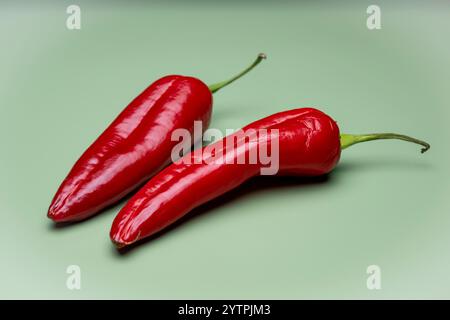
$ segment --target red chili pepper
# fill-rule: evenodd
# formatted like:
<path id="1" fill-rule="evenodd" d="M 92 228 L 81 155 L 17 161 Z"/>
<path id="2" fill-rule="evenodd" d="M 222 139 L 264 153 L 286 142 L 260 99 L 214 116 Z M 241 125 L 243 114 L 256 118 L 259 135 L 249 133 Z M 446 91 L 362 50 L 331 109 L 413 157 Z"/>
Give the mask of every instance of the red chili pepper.
<path id="1" fill-rule="evenodd" d="M 425 142 L 407 136 L 389 133 L 360 135 L 340 134 L 336 122 L 321 111 L 311 108 L 301 108 L 275 114 L 250 124 L 243 128 L 244 133 L 254 129 L 278 129 L 278 132 L 259 135 L 253 139 L 244 140 L 245 149 L 236 143 L 233 148 L 226 148 L 226 138 L 202 149 L 203 153 L 208 148 L 215 151 L 206 155 L 206 157 L 223 153 L 223 158 L 234 159 L 226 163 L 208 162 L 204 154 L 201 163 L 195 159 L 202 154 L 195 151 L 166 168 L 154 177 L 140 190 L 134 195 L 116 217 L 112 225 L 110 236 L 115 245 L 120 248 L 152 235 L 161 230 L 182 217 L 194 208 L 215 198 L 238 186 L 253 176 L 259 175 L 261 164 L 238 164 L 237 159 L 243 152 L 248 160 L 249 151 L 265 143 L 270 144 L 271 139 L 278 138 L 279 150 L 279 168 L 278 175 L 315 176 L 326 174 L 336 166 L 340 157 L 341 150 L 356 143 L 379 139 L 400 139 L 423 145 L 422 153 L 431 147 Z"/>
<path id="2" fill-rule="evenodd" d="M 84 153 L 75 164 L 59 188 L 51 203 L 47 216 L 56 222 L 64 222 L 85 219 L 120 199 L 147 180 L 157 172 L 170 163 L 171 150 L 177 142 L 171 141 L 171 134 L 174 129 L 185 128 L 192 132 L 194 120 L 201 121 L 205 129 L 210 123 L 212 104 L 212 94 L 227 85 L 241 77 L 255 67 L 266 55 L 260 54 L 252 65 L 231 79 L 208 86 L 198 79 L 179 75 L 172 75 L 161 78 L 148 87 L 128 105 L 110 125 Z"/>

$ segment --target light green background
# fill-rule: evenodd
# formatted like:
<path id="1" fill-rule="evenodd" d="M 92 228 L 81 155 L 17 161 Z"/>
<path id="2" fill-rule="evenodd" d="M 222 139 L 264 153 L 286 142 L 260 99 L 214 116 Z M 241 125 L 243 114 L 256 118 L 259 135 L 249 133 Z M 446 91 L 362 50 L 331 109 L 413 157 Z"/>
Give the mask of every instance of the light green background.
<path id="1" fill-rule="evenodd" d="M 449 134 L 450 76 L 450 6 L 444 2 L 376 1 L 382 9 L 382 30 L 370 31 L 366 28 L 366 7 L 374 1 L 336 2 L 298 2 L 180 1 L 167 5 L 162 2 L 99 2 L 75 1 L 82 9 L 82 30 L 69 32 L 65 25 L 67 1 L 48 2 L 39 6 L 36 2 L 0 2 L 0 133 L 1 141 L 0 174 L 0 298 L 371 298 L 450 298 Z M 258 118 L 293 107 L 316 106 L 337 120 L 343 132 L 397 131 L 424 139 L 432 144 L 431 152 L 421 155 L 416 145 L 393 141 L 367 143 L 345 150 L 339 165 L 326 182 L 308 185 L 279 179 L 255 181 L 224 201 L 219 201 L 177 228 L 123 256 L 117 253 L 108 239 L 110 224 L 123 203 L 84 223 L 56 229 L 46 217 L 46 210 L 55 190 L 79 155 L 134 96 L 154 80 L 169 73 L 194 75 L 209 83 L 225 79 L 248 64 L 260 50 L 268 54 L 268 60 L 243 79 L 215 95 L 212 128 L 237 128 Z M 72 292 L 66 288 L 66 268 L 73 263 L 82 267 L 82 290 Z M 366 288 L 366 267 L 376 263 L 382 271 L 382 290 L 371 291 Z"/>

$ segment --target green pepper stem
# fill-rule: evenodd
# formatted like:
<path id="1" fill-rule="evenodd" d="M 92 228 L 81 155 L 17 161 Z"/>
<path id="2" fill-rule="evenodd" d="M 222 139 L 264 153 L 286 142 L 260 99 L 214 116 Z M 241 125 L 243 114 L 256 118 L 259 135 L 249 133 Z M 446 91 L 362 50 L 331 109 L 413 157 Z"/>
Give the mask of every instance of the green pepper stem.
<path id="1" fill-rule="evenodd" d="M 252 64 L 244 70 L 230 79 L 225 81 L 220 82 L 210 85 L 209 88 L 212 93 L 216 92 L 222 88 L 230 84 L 236 80 L 240 78 L 250 71 L 255 67 L 264 59 L 266 59 L 266 55 L 264 53 L 260 53 Z"/>
<path id="2" fill-rule="evenodd" d="M 425 152 L 431 147 L 427 142 L 411 137 L 404 135 L 393 133 L 373 133 L 371 134 L 356 135 L 346 134 L 341 134 L 340 139 L 341 149 L 344 149 L 352 145 L 362 142 L 375 140 L 386 139 L 397 139 L 418 144 L 423 146 L 421 153 Z"/>

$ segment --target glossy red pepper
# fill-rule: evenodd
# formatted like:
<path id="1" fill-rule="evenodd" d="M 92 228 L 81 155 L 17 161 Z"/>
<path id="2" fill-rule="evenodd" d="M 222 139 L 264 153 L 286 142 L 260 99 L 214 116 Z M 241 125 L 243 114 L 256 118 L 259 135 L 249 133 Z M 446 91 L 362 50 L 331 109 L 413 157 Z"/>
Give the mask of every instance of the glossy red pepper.
<path id="1" fill-rule="evenodd" d="M 110 236 L 115 245 L 120 248 L 131 244 L 156 233 L 182 217 L 194 208 L 233 189 L 252 177 L 260 174 L 261 164 L 238 164 L 236 160 L 243 152 L 248 160 L 249 151 L 263 143 L 269 144 L 275 134 L 279 145 L 279 168 L 278 175 L 311 176 L 323 175 L 331 171 L 338 162 L 342 149 L 359 142 L 380 139 L 401 139 L 423 145 L 422 153 L 430 147 L 427 143 L 407 136 L 389 133 L 362 135 L 340 134 L 336 122 L 323 112 L 312 108 L 300 108 L 275 114 L 250 124 L 242 130 L 246 132 L 251 129 L 278 129 L 278 132 L 259 135 L 253 139 L 243 141 L 246 148 L 240 147 L 223 149 L 226 144 L 225 140 L 219 141 L 208 147 L 204 147 L 224 155 L 224 158 L 231 157 L 234 161 L 219 163 L 205 161 L 205 153 L 199 162 L 194 159 L 203 153 L 193 152 L 184 156 L 191 161 L 180 161 L 172 164 L 155 176 L 140 190 L 134 195 L 116 217 L 112 225 Z"/>
<path id="2" fill-rule="evenodd" d="M 223 82 L 208 86 L 196 78 L 177 75 L 166 76 L 153 83 L 131 102 L 83 154 L 75 164 L 55 194 L 48 211 L 48 217 L 57 222 L 74 221 L 84 219 L 98 212 L 102 209 L 112 204 L 146 181 L 157 172 L 170 163 L 171 151 L 176 142 L 170 140 L 173 129 L 184 128 L 192 132 L 194 121 L 201 121 L 204 129 L 208 127 L 210 121 L 212 106 L 212 94 L 227 85 L 244 75 L 265 58 L 264 54 L 260 54 L 252 65 L 231 79 Z"/>

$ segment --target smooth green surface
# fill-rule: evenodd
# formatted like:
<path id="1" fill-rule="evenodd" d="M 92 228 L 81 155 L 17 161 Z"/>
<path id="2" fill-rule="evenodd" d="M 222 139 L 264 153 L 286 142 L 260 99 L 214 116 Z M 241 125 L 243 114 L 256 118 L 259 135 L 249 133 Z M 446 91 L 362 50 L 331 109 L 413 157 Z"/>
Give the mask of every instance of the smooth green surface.
<path id="1" fill-rule="evenodd" d="M 70 31 L 65 27 L 67 1 L 35 5 L 14 1 L 0 3 L 0 135 L 2 144 L 0 162 L 0 262 L 0 298 L 413 298 L 450 298 L 450 232 L 449 170 L 450 60 L 450 10 L 446 2 L 381 2 L 382 30 L 370 31 L 366 28 L 366 7 L 373 2 L 297 2 L 185 1 L 130 4 L 78 1 L 82 11 L 82 30 Z M 269 58 L 244 78 L 215 94 L 212 128 L 238 128 L 254 120 L 287 108 L 316 106 L 335 118 L 344 133 L 399 132 L 431 142 L 432 150 L 422 155 L 415 145 L 394 140 L 364 143 L 345 150 L 338 168 L 323 182 L 307 183 L 294 179 L 264 179 L 255 181 L 222 200 L 197 211 L 201 213 L 162 236 L 124 255 L 118 255 L 108 238 L 110 224 L 123 203 L 88 221 L 66 228 L 55 228 L 45 213 L 57 187 L 80 154 L 132 98 L 158 77 L 172 73 L 197 76 L 209 84 L 226 79 L 245 67 L 259 52 L 266 52 Z M 66 266 L 74 264 L 81 266 L 82 290 L 73 291 L 66 289 Z M 382 268 L 382 290 L 366 289 L 366 267 L 375 264 Z"/>

